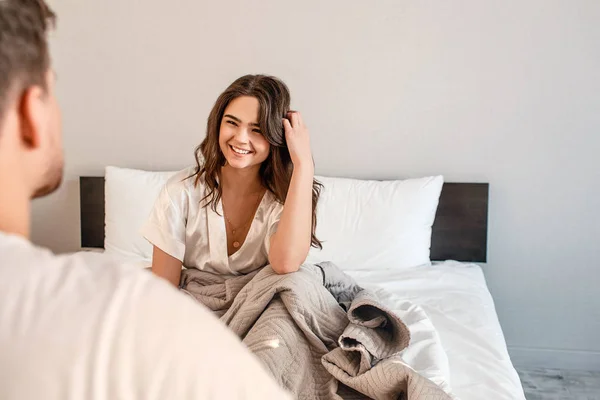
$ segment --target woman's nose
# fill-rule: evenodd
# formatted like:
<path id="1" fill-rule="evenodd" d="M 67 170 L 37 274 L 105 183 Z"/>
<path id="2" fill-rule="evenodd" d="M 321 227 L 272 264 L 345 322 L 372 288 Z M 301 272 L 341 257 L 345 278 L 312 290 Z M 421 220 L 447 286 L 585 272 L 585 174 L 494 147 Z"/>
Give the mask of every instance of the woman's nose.
<path id="1" fill-rule="evenodd" d="M 249 140 L 249 131 L 247 127 L 239 127 L 241 128 L 237 129 L 235 136 L 236 139 L 244 143 L 247 143 Z"/>

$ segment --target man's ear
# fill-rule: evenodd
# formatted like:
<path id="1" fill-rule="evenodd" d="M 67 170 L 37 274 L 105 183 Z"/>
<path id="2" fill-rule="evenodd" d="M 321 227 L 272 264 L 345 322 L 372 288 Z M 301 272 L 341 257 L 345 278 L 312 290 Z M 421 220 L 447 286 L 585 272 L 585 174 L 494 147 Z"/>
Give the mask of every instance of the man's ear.
<path id="1" fill-rule="evenodd" d="M 23 91 L 19 103 L 20 136 L 23 143 L 26 147 L 33 149 L 40 146 L 43 133 L 44 122 L 46 118 L 46 110 L 44 106 L 45 90 L 39 86 L 35 85 L 29 87 Z"/>

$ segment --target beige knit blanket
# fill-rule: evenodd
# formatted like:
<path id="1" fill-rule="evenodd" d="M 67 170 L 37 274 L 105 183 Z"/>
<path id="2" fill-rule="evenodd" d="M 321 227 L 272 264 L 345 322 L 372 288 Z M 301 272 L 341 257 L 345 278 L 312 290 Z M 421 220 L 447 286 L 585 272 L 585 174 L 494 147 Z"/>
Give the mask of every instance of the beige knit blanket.
<path id="1" fill-rule="evenodd" d="M 406 326 L 398 317 L 379 302 L 375 294 L 357 286 L 355 282 L 331 263 L 317 265 L 305 265 L 296 273 L 278 276 L 269 266 L 248 275 L 230 277 L 217 275 L 195 269 L 183 270 L 181 288 L 216 313 L 242 340 L 245 344 L 264 364 L 281 386 L 285 387 L 299 399 L 366 399 L 450 400 L 449 396 L 431 381 L 421 376 L 403 362 L 399 354 L 409 343 L 410 335 Z"/>

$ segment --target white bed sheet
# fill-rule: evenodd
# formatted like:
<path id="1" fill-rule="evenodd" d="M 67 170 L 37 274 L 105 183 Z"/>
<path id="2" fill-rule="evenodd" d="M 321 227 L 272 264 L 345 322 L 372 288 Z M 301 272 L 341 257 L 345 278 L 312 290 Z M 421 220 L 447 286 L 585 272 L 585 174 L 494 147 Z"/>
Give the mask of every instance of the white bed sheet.
<path id="1" fill-rule="evenodd" d="M 436 329 L 446 354 L 449 370 L 449 382 L 453 395 L 462 400 L 524 400 L 525 398 L 519 377 L 510 359 L 491 295 L 487 287 L 481 268 L 477 265 L 448 261 L 428 266 L 399 270 L 359 271 L 347 272 L 365 287 L 384 289 L 383 293 L 392 293 L 384 298 L 387 305 L 400 314 L 405 309 L 407 300 L 420 307 L 425 312 Z M 439 371 L 444 372 L 445 366 L 441 364 Z"/>

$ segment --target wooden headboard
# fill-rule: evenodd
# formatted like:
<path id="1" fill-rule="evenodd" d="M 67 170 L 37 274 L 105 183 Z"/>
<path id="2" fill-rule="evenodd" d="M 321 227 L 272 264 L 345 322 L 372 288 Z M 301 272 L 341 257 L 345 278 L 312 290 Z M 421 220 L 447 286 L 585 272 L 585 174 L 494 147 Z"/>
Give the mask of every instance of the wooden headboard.
<path id="1" fill-rule="evenodd" d="M 487 262 L 487 232 L 489 183 L 444 183 L 434 224 L 432 229 L 431 250 L 431 261 L 454 260 L 468 262 Z M 81 246 L 85 248 L 104 248 L 105 225 L 104 177 L 80 177 L 81 235 Z"/>

